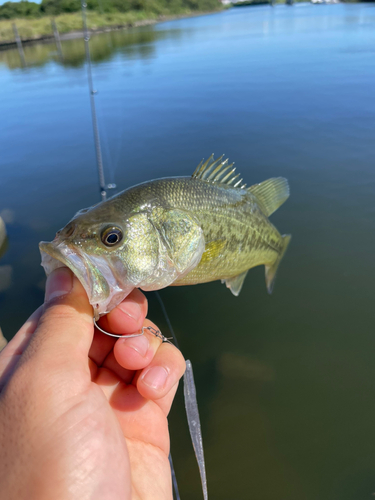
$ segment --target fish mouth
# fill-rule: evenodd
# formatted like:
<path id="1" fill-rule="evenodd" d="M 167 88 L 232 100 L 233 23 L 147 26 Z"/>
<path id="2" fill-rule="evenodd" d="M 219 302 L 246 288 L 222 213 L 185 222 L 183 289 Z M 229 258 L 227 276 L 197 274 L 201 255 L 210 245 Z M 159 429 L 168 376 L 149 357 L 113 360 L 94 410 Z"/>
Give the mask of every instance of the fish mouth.
<path id="1" fill-rule="evenodd" d="M 42 260 L 41 264 L 48 276 L 56 269 L 63 267 L 68 267 L 76 276 L 83 286 L 86 292 L 90 303 L 94 309 L 94 318 L 96 319 L 112 310 L 134 289 L 134 286 L 118 275 L 105 257 L 88 255 L 75 249 L 70 248 L 68 244 L 55 238 L 52 242 L 40 242 L 39 246 Z"/>

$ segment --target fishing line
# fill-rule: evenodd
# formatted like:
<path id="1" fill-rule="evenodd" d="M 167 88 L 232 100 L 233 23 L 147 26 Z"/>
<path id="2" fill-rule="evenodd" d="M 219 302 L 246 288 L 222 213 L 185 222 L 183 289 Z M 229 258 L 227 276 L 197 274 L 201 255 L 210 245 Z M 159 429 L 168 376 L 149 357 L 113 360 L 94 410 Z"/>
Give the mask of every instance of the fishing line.
<path id="1" fill-rule="evenodd" d="M 116 338 L 132 338 L 144 335 L 144 330 L 147 330 L 152 334 L 164 342 L 171 343 L 170 340 L 173 337 L 169 338 L 168 338 L 163 335 L 160 330 L 150 326 L 144 327 L 143 326 L 141 330 L 139 333 L 133 334 L 115 334 L 108 332 L 100 327 L 97 323 L 95 319 L 96 318 L 93 318 L 94 326 L 100 331 L 106 335 Z"/>
<path id="2" fill-rule="evenodd" d="M 169 330 L 173 338 L 174 343 L 179 350 L 180 350 L 178 342 L 175 334 L 170 320 L 168 315 L 163 301 L 158 291 L 154 292 L 158 300 L 163 313 Z"/>
<path id="3" fill-rule="evenodd" d="M 143 330 L 139 333 L 127 335 L 128 334 L 122 334 L 120 335 L 111 333 L 106 331 L 99 326 L 94 318 L 93 320 L 94 324 L 95 327 L 100 331 L 106 335 L 116 338 L 123 338 L 121 337 L 131 338 L 140 336 L 144 334 L 144 328 L 141 329 Z"/>
<path id="4" fill-rule="evenodd" d="M 204 500 L 208 500 L 207 482 L 203 447 L 203 443 L 198 406 L 196 395 L 196 391 L 192 366 L 190 360 L 186 360 L 186 370 L 183 377 L 185 407 L 190 435 L 198 465 L 200 474 Z M 176 347 L 179 349 L 177 339 L 163 301 L 158 291 L 154 291 L 158 300 Z M 172 473 L 172 477 L 176 481 L 172 461 L 170 455 L 170 460 Z M 177 500 L 179 500 L 178 489 L 177 490 Z"/>
<path id="5" fill-rule="evenodd" d="M 173 487 L 174 492 L 174 496 L 176 500 L 180 500 L 180 498 L 178 486 L 174 468 L 172 458 L 172 456 L 170 452 L 168 459 L 169 457 L 169 461 L 171 470 Z"/>

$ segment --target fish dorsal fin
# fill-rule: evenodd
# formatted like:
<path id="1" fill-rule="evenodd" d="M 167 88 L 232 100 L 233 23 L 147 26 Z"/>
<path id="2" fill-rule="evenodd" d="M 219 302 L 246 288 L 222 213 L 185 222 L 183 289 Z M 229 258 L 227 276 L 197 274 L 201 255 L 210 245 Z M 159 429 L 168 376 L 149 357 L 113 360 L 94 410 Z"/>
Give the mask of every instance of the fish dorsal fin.
<path id="1" fill-rule="evenodd" d="M 202 160 L 194 172 L 192 176 L 193 179 L 199 179 L 207 182 L 230 185 L 242 189 L 246 188 L 246 184 L 241 181 L 244 179 L 238 179 L 241 174 L 235 174 L 235 168 L 233 167 L 234 163 L 228 164 L 228 159 L 223 160 L 224 155 L 220 156 L 216 161 L 214 158 L 214 153 L 206 161 Z"/>
<path id="2" fill-rule="evenodd" d="M 246 270 L 246 271 L 238 275 L 221 281 L 224 283 L 225 282 L 227 288 L 229 288 L 233 295 L 238 296 L 242 288 L 245 279 L 248 272 L 248 270 Z"/>
<path id="3" fill-rule="evenodd" d="M 271 178 L 259 184 L 254 185 L 248 188 L 248 189 L 257 199 L 259 207 L 267 217 L 273 213 L 286 201 L 289 196 L 289 187 L 288 182 L 285 178 L 279 177 L 277 178 Z"/>

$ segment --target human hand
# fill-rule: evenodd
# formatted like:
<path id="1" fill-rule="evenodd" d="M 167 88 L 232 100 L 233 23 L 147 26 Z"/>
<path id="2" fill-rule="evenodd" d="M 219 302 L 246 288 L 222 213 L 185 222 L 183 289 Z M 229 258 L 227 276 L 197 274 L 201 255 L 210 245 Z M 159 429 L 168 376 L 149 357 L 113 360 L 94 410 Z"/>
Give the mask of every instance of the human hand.
<path id="1" fill-rule="evenodd" d="M 174 346 L 164 343 L 146 330 L 143 336 L 118 340 L 104 335 L 93 327 L 92 310 L 83 287 L 67 268 L 56 270 L 48 279 L 46 287 L 46 303 L 33 314 L 0 355 L 0 472 L 1 498 L 8 500 L 86 500 L 129 500 L 172 500 L 171 474 L 168 460 L 169 438 L 167 418 L 185 363 L 181 354 Z M 101 320 L 101 327 L 113 333 L 133 333 L 153 324 L 145 319 L 148 303 L 140 290 L 134 290 L 118 307 Z"/>

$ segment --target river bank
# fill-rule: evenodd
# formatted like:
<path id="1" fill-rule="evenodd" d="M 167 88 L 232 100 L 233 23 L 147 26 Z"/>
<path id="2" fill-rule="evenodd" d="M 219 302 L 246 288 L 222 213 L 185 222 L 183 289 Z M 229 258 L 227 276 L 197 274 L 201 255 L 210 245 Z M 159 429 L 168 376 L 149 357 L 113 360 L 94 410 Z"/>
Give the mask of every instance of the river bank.
<path id="1" fill-rule="evenodd" d="M 91 34 L 100 33 L 149 25 L 170 20 L 199 16 L 215 12 L 219 12 L 222 8 L 211 11 L 194 11 L 187 9 L 182 12 L 166 14 L 158 14 L 153 12 L 139 11 L 132 11 L 125 13 L 116 13 L 100 14 L 96 12 L 87 12 L 87 22 L 88 28 Z M 47 42 L 54 38 L 51 17 L 47 16 L 37 19 L 20 19 L 4 20 L 0 21 L 0 50 L 5 50 L 16 46 L 13 24 L 17 26 L 18 33 L 23 44 L 30 44 L 34 43 Z M 64 14 L 53 18 L 56 24 L 60 40 L 67 40 L 83 37 L 81 12 L 69 14 Z"/>

